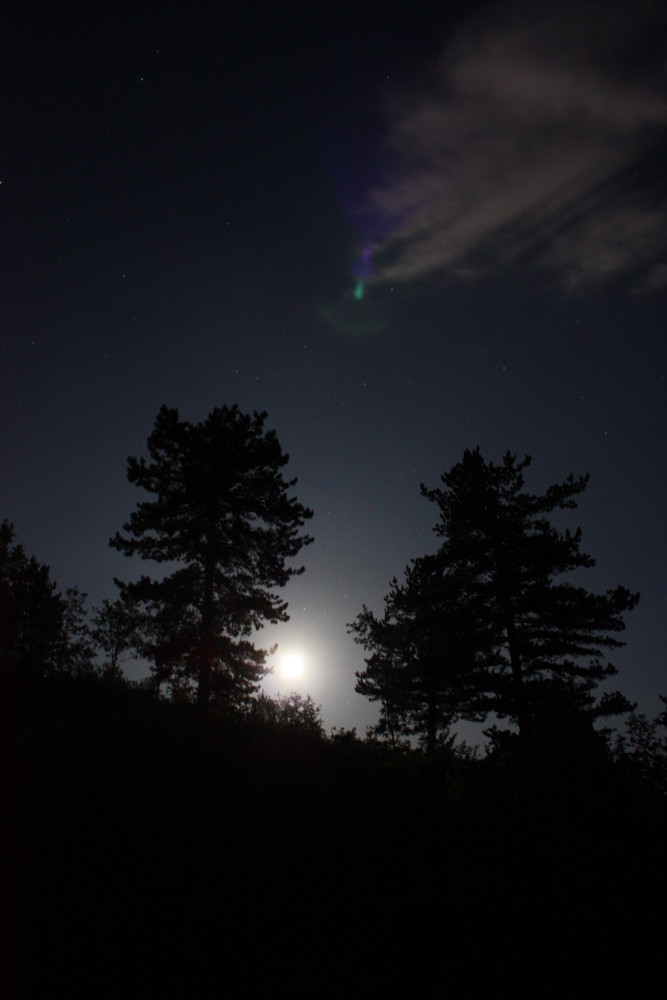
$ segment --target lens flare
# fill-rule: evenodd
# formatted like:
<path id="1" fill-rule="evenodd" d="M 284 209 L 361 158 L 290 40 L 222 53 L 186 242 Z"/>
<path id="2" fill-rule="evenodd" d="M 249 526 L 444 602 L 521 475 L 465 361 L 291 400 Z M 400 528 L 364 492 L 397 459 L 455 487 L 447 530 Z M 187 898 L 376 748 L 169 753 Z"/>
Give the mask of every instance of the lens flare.
<path id="1" fill-rule="evenodd" d="M 375 268 L 372 259 L 373 247 L 371 243 L 365 243 L 350 270 L 355 282 L 354 288 L 342 294 L 338 301 L 321 304 L 318 309 L 319 314 L 334 328 L 354 336 L 365 336 L 379 332 L 387 328 L 389 324 L 387 317 L 369 300 L 368 284 L 375 275 Z"/>

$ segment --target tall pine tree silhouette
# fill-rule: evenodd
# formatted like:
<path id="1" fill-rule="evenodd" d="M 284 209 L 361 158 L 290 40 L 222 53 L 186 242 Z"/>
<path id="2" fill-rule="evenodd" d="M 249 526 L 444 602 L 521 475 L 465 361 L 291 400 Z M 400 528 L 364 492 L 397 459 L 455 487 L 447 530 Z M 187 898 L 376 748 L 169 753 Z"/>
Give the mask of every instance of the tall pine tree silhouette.
<path id="1" fill-rule="evenodd" d="M 529 751 L 535 734 L 572 719 L 589 720 L 631 708 L 618 691 L 596 699 L 596 688 L 617 671 L 607 659 L 607 652 L 624 644 L 617 636 L 624 628 L 623 614 L 634 607 L 640 597 L 619 586 L 603 594 L 593 594 L 567 575 L 594 566 L 594 559 L 581 551 L 581 532 L 559 531 L 548 518 L 554 511 L 573 509 L 589 477 L 570 477 L 538 496 L 524 490 L 524 471 L 531 462 L 506 453 L 500 466 L 487 462 L 478 449 L 465 451 L 462 460 L 442 476 L 440 488 L 420 490 L 440 509 L 435 531 L 443 541 L 435 554 L 416 559 L 407 567 L 403 584 L 393 580 L 381 619 L 365 607 L 348 629 L 368 652 L 365 670 L 357 674 L 357 691 L 381 703 L 380 733 L 404 736 L 418 735 L 428 749 L 433 749 L 456 719 L 479 721 L 492 713 L 517 724 L 523 749 Z"/>
<path id="2" fill-rule="evenodd" d="M 550 486 L 543 495 L 524 491 L 524 470 L 531 464 L 529 455 L 520 462 L 508 451 L 500 465 L 485 461 L 478 449 L 465 451 L 462 460 L 441 477 L 442 486 L 432 490 L 422 485 L 422 494 L 438 506 L 440 518 L 435 530 L 443 540 L 442 550 L 451 574 L 472 577 L 480 618 L 488 624 L 487 637 L 477 644 L 496 664 L 483 675 L 489 707 L 500 717 L 507 717 L 517 723 L 523 747 L 530 745 L 537 724 L 552 714 L 583 713 L 593 717 L 629 707 L 622 696 L 608 694 L 596 703 L 595 688 L 617 671 L 607 659 L 607 652 L 624 644 L 617 636 L 624 628 L 623 614 L 634 607 L 640 597 L 621 586 L 598 595 L 564 577 L 577 570 L 593 567 L 594 559 L 581 551 L 581 531 L 558 530 L 547 517 L 555 511 L 576 508 L 576 497 L 586 488 L 588 477 L 568 476 L 563 483 Z"/>
<path id="3" fill-rule="evenodd" d="M 170 679 L 178 686 L 196 683 L 198 705 L 205 709 L 212 693 L 231 704 L 248 697 L 264 674 L 266 653 L 253 645 L 249 636 L 265 623 L 288 620 L 287 603 L 274 591 L 303 570 L 287 563 L 312 539 L 300 530 L 313 513 L 288 494 L 297 479 L 285 480 L 282 471 L 289 458 L 282 450 L 275 432 L 265 430 L 266 413 L 242 414 L 237 406 L 214 409 L 203 422 L 195 424 L 180 419 L 178 410 L 162 406 L 148 441 L 149 458 L 128 458 L 128 480 L 153 497 L 140 502 L 123 529 L 109 543 L 127 555 L 178 566 L 158 579 L 143 576 L 137 583 L 119 583 L 122 591 L 149 610 L 147 647 L 159 679 Z"/>

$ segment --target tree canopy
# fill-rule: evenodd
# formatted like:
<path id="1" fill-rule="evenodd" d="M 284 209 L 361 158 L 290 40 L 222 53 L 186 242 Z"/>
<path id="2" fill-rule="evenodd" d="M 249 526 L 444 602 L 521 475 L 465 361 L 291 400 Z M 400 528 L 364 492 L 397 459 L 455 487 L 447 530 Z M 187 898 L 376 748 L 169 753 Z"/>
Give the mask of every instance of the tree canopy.
<path id="1" fill-rule="evenodd" d="M 266 413 L 242 414 L 237 406 L 215 408 L 201 424 L 181 420 L 177 409 L 161 407 L 148 440 L 148 458 L 128 458 L 128 481 L 151 495 L 152 499 L 140 501 L 122 530 L 109 543 L 126 555 L 177 566 L 159 578 L 144 577 L 133 583 L 119 583 L 122 594 L 143 605 L 147 612 L 145 649 L 158 679 L 183 687 L 196 684 L 199 705 L 206 706 L 212 694 L 223 702 L 242 701 L 253 691 L 266 670 L 266 651 L 255 648 L 250 636 L 264 624 L 288 620 L 287 604 L 276 591 L 304 569 L 289 562 L 313 539 L 300 531 L 313 513 L 288 494 L 297 481 L 284 479 L 282 471 L 288 461 L 275 432 L 265 428 Z"/>
<path id="2" fill-rule="evenodd" d="M 404 584 L 392 579 L 382 618 L 377 618 L 366 606 L 348 629 L 357 641 L 370 653 L 364 672 L 358 672 L 356 691 L 381 704 L 380 720 L 375 729 L 376 734 L 396 744 L 409 735 L 417 735 L 428 751 L 433 751 L 441 740 L 447 740 L 451 724 L 461 717 L 478 717 L 478 694 L 472 682 L 475 675 L 477 653 L 474 643 L 474 607 L 467 601 L 462 579 L 442 571 L 441 559 L 431 556 L 426 556 L 412 561 L 406 569 Z"/>
<path id="3" fill-rule="evenodd" d="M 639 597 L 620 586 L 603 594 L 593 594 L 566 575 L 593 566 L 595 561 L 581 550 L 581 531 L 558 530 L 549 519 L 551 512 L 576 508 L 576 496 L 585 489 L 588 477 L 570 477 L 539 495 L 524 490 L 524 472 L 531 462 L 527 455 L 521 462 L 508 451 L 500 465 L 486 461 L 477 449 L 464 451 L 463 459 L 441 477 L 441 486 L 431 489 L 421 486 L 422 495 L 437 505 L 440 517 L 434 531 L 443 540 L 436 555 L 413 561 L 402 587 L 393 581 L 383 620 L 364 609 L 351 628 L 357 640 L 371 653 L 365 670 L 358 675 L 357 690 L 382 701 L 384 716 L 399 708 L 410 721 L 407 731 L 426 733 L 429 745 L 434 745 L 434 724 L 445 730 L 454 718 L 473 719 L 492 712 L 517 724 L 524 747 L 556 717 L 609 715 L 631 707 L 620 694 L 606 694 L 596 702 L 595 689 L 617 671 L 607 659 L 607 652 L 624 644 L 617 636 L 624 628 L 623 614 L 635 606 Z M 419 711 L 427 721 L 419 723 Z"/>
<path id="4" fill-rule="evenodd" d="M 26 679 L 61 673 L 79 674 L 92 670 L 93 650 L 86 622 L 85 597 L 76 587 L 68 588 L 63 595 L 51 575 L 49 566 L 26 554 L 23 545 L 16 543 L 14 526 L 6 518 L 0 525 L 0 665 L 5 675 L 12 674 Z"/>

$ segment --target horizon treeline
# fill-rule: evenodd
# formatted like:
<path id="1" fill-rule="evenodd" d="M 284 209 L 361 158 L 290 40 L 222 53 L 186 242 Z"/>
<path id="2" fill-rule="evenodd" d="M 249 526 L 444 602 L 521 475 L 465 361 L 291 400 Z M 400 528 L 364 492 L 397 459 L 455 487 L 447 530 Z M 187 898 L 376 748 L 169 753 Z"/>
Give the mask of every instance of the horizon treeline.
<path id="1" fill-rule="evenodd" d="M 572 475 L 538 495 L 526 491 L 524 475 L 531 462 L 507 452 L 499 465 L 486 460 L 477 447 L 441 476 L 440 486 L 420 492 L 439 512 L 434 530 L 441 543 L 435 553 L 416 557 L 390 585 L 381 617 L 364 606 L 348 629 L 366 653 L 365 668 L 357 672 L 356 691 L 379 705 L 379 722 L 364 735 L 367 741 L 430 754 L 456 748 L 456 725 L 462 722 L 486 723 L 487 753 L 516 745 L 525 759 L 561 742 L 601 742 L 618 755 L 645 755 L 644 770 L 657 774 L 666 755 L 664 711 L 651 721 L 619 691 L 598 690 L 617 672 L 608 655 L 621 646 L 626 615 L 640 598 L 623 586 L 594 595 L 571 576 L 595 563 L 581 548 L 581 529 L 558 531 L 549 517 L 554 512 L 574 509 L 589 477 Z M 309 695 L 270 699 L 260 688 L 269 652 L 254 645 L 258 628 L 290 617 L 279 589 L 305 569 L 292 561 L 313 540 L 303 529 L 313 513 L 292 495 L 298 479 L 283 474 L 289 459 L 273 430 L 266 430 L 266 413 L 242 414 L 236 406 L 216 408 L 198 425 L 181 419 L 177 410 L 162 406 L 147 442 L 148 455 L 128 458 L 127 479 L 143 492 L 137 506 L 109 544 L 130 557 L 177 568 L 130 582 L 116 580 L 118 597 L 88 611 L 85 596 L 76 586 L 60 593 L 47 567 L 25 552 L 8 520 L 0 526 L 0 661 L 3 674 L 29 681 L 57 675 L 92 676 L 127 684 L 122 665 L 130 658 L 149 664 L 149 676 L 138 685 L 154 696 L 195 705 L 200 716 L 235 715 L 295 726 L 324 737 L 320 711 Z M 609 719 L 626 719 L 625 732 L 613 734 Z"/>

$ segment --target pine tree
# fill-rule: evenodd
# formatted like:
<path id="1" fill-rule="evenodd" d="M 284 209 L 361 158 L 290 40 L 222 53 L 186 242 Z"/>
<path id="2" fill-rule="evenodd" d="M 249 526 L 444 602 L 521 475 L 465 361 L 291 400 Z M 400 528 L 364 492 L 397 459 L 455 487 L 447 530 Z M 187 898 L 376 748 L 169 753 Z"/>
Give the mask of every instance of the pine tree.
<path id="1" fill-rule="evenodd" d="M 243 700 L 254 690 L 265 671 L 266 651 L 256 649 L 249 636 L 265 623 L 288 620 L 287 605 L 275 591 L 304 569 L 287 564 L 312 539 L 299 531 L 313 513 L 287 494 L 297 480 L 285 480 L 281 471 L 290 458 L 282 450 L 275 432 L 264 430 L 266 413 L 242 414 L 236 406 L 215 408 L 201 424 L 180 420 L 178 410 L 162 406 L 148 440 L 149 458 L 128 458 L 128 480 L 154 497 L 140 502 L 123 529 L 109 543 L 127 555 L 162 563 L 177 563 L 177 567 L 157 580 L 144 575 L 138 582 L 119 584 L 123 593 L 142 604 L 150 614 L 149 648 L 158 677 L 177 685 L 196 683 L 198 704 L 206 708 L 212 692 L 226 703 Z"/>
<path id="2" fill-rule="evenodd" d="M 608 651 L 623 645 L 618 635 L 624 628 L 623 614 L 636 605 L 639 596 L 622 587 L 597 595 L 574 583 L 567 574 L 594 566 L 594 559 L 581 551 L 581 532 L 559 531 L 547 517 L 551 512 L 576 508 L 576 496 L 586 488 L 587 477 L 570 477 L 538 496 L 525 492 L 523 473 L 531 461 L 506 454 L 501 465 L 485 462 L 478 449 L 464 452 L 463 460 L 442 476 L 442 487 L 430 490 L 422 485 L 422 495 L 438 505 L 440 517 L 434 531 L 443 540 L 436 554 L 415 559 L 406 570 L 404 584 L 393 579 L 381 619 L 365 607 L 348 629 L 369 654 L 365 670 L 357 674 L 357 691 L 382 705 L 377 733 L 397 743 L 416 734 L 429 751 L 445 740 L 455 720 L 480 721 L 490 714 L 517 723 L 523 748 L 528 751 L 538 730 L 543 739 L 558 731 L 591 730 L 593 719 L 626 712 L 632 707 L 620 692 L 609 692 L 596 699 L 596 688 L 617 672 L 607 658 Z"/>
<path id="3" fill-rule="evenodd" d="M 49 566 L 39 563 L 35 557 L 28 557 L 22 545 L 15 543 L 15 527 L 5 519 L 0 526 L 0 657 L 4 672 L 16 671 L 25 676 L 37 676 L 51 671 L 54 665 L 57 647 L 62 634 L 63 604 L 55 582 L 51 579 Z"/>
<path id="4" fill-rule="evenodd" d="M 49 565 L 41 564 L 34 556 L 28 557 L 23 546 L 15 543 L 15 528 L 5 519 L 0 526 L 0 667 L 4 673 L 28 680 L 55 674 L 79 675 L 93 670 L 93 648 L 90 640 L 84 596 L 76 587 L 68 588 L 63 595 L 51 577 Z"/>
<path id="5" fill-rule="evenodd" d="M 477 647 L 498 665 L 485 671 L 484 684 L 488 706 L 500 717 L 516 721 L 524 747 L 530 743 L 536 727 L 545 724 L 550 717 L 577 714 L 591 718 L 631 707 L 621 694 L 607 695 L 596 702 L 594 693 L 599 684 L 617 672 L 606 658 L 608 650 L 624 645 L 617 636 L 624 628 L 623 614 L 635 606 L 640 596 L 620 586 L 603 594 L 594 594 L 563 576 L 594 565 L 594 559 L 581 551 L 581 530 L 560 532 L 546 516 L 555 511 L 576 508 L 576 496 L 584 490 L 589 477 L 568 476 L 563 483 L 551 486 L 540 496 L 524 491 L 524 470 L 530 465 L 530 456 L 519 461 L 508 451 L 500 465 L 485 461 L 478 449 L 465 451 L 462 461 L 442 476 L 442 486 L 431 490 L 422 485 L 422 494 L 438 506 L 440 518 L 435 530 L 443 540 L 442 550 L 454 576 L 465 573 L 473 579 L 479 616 L 487 623 L 487 635 L 478 634 Z"/>
<path id="6" fill-rule="evenodd" d="M 382 618 L 378 618 L 365 606 L 355 621 L 348 627 L 356 642 L 369 652 L 365 670 L 357 673 L 356 691 L 381 704 L 380 719 L 374 733 L 395 744 L 415 734 L 428 753 L 432 753 L 440 743 L 447 741 L 452 724 L 459 718 L 479 718 L 482 705 L 474 679 L 483 664 L 475 643 L 485 624 L 476 620 L 474 604 L 463 574 L 455 578 L 439 554 L 413 560 L 405 572 L 405 582 L 400 585 L 395 577 L 391 583 Z"/>

